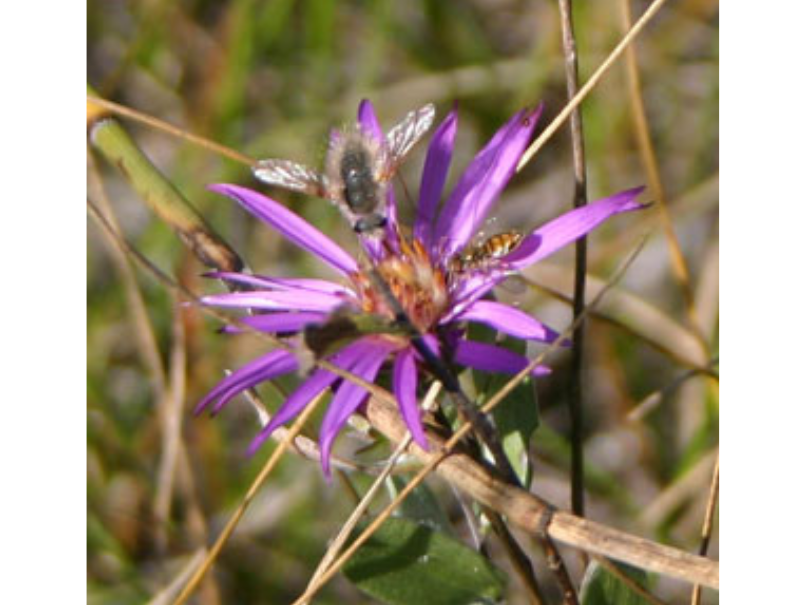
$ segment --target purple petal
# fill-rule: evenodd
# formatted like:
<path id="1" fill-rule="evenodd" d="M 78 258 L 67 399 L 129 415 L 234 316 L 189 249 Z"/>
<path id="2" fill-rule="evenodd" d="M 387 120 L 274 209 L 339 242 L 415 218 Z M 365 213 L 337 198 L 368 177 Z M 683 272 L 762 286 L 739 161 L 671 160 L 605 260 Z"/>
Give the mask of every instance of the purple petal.
<path id="1" fill-rule="evenodd" d="M 462 277 L 461 281 L 453 286 L 451 290 L 451 296 L 453 303 L 452 307 L 448 314 L 450 317 L 454 317 L 468 307 L 470 303 L 481 297 L 494 287 L 499 282 L 506 278 L 507 274 L 499 271 L 491 270 L 493 271 L 479 271 Z"/>
<path id="2" fill-rule="evenodd" d="M 217 414 L 228 401 L 243 391 L 267 380 L 294 371 L 298 368 L 298 362 L 295 356 L 283 350 L 273 350 L 236 370 L 219 382 L 196 406 L 194 413 L 199 414 L 212 402 L 218 400 L 211 413 Z"/>
<path id="3" fill-rule="evenodd" d="M 209 189 L 227 196 L 239 203 L 247 210 L 283 235 L 298 246 L 318 256 L 342 273 L 349 274 L 356 272 L 358 268 L 356 261 L 336 243 L 306 221 L 277 202 L 255 191 L 240 186 L 225 184 L 211 185 Z"/>
<path id="4" fill-rule="evenodd" d="M 420 411 L 416 396 L 418 377 L 412 348 L 408 346 L 396 355 L 393 375 L 394 393 L 397 399 L 402 416 L 415 442 L 424 450 L 428 450 L 428 443 L 420 419 Z"/>
<path id="5" fill-rule="evenodd" d="M 358 113 L 358 121 L 362 128 L 366 133 L 370 134 L 380 143 L 384 143 L 385 139 L 384 134 L 376 115 L 372 104 L 369 100 L 365 99 L 360 102 Z"/>
<path id="6" fill-rule="evenodd" d="M 274 313 L 250 316 L 240 318 L 241 322 L 261 332 L 274 333 L 287 333 L 298 332 L 308 325 L 323 323 L 328 317 L 325 313 L 303 312 L 291 312 L 287 313 Z M 238 326 L 228 325 L 223 328 L 222 332 L 230 334 L 246 332 L 246 330 Z"/>
<path id="7" fill-rule="evenodd" d="M 204 274 L 204 277 L 248 285 L 254 285 L 262 288 L 282 290 L 306 290 L 336 294 L 353 295 L 353 291 L 343 285 L 325 280 L 305 278 L 276 278 L 265 276 L 245 273 L 212 271 Z"/>
<path id="8" fill-rule="evenodd" d="M 587 234 L 611 216 L 624 212 L 646 208 L 635 199 L 645 187 L 637 187 L 591 203 L 583 207 L 572 210 L 566 213 L 537 229 L 527 236 L 519 247 L 507 256 L 503 257 L 501 261 L 516 269 L 522 269 L 552 254 L 561 248 Z"/>
<path id="9" fill-rule="evenodd" d="M 304 291 L 247 291 L 241 292 L 225 293 L 205 296 L 200 299 L 203 304 L 228 308 L 250 308 L 281 311 L 288 310 L 323 312 L 327 313 L 345 304 L 347 300 L 343 297 L 322 292 Z"/>
<path id="10" fill-rule="evenodd" d="M 354 413 L 363 402 L 368 394 L 364 388 L 348 380 L 344 380 L 337 390 L 322 421 L 320 429 L 320 452 L 322 468 L 326 478 L 330 479 L 330 457 L 331 449 L 337 435 L 352 413 Z M 373 382 L 386 357 L 393 345 L 379 341 L 373 341 L 363 354 L 349 370 L 356 375 L 369 382 Z"/>
<path id="11" fill-rule="evenodd" d="M 538 321 L 530 315 L 516 308 L 497 302 L 485 300 L 477 300 L 455 319 L 455 321 L 466 321 L 483 323 L 492 327 L 499 331 L 517 338 L 550 343 L 557 339 L 559 334 Z"/>
<path id="12" fill-rule="evenodd" d="M 461 340 L 457 343 L 454 353 L 454 360 L 457 364 L 488 372 L 510 374 L 516 374 L 525 368 L 530 362 L 528 358 L 504 348 L 480 342 L 465 340 Z M 541 376 L 549 374 L 551 370 L 547 366 L 539 365 L 532 371 L 532 376 Z"/>
<path id="13" fill-rule="evenodd" d="M 533 110 L 518 112 L 498 131 L 487 145 L 474 159 L 466 169 L 447 201 L 439 217 L 433 239 L 440 255 L 450 257 L 465 246 L 484 220 L 495 201 L 514 173 L 523 151 L 530 139 L 542 109 L 542 104 Z"/>
<path id="14" fill-rule="evenodd" d="M 277 428 L 295 417 L 317 396 L 339 378 L 336 374 L 331 373 L 330 371 L 319 368 L 293 392 L 279 408 L 276 413 L 253 441 L 248 450 L 249 455 L 253 454 Z M 365 347 L 360 340 L 346 347 L 332 357 L 331 361 L 338 366 L 344 368 L 350 367 L 355 364 L 356 360 L 365 354 Z"/>
<path id="15" fill-rule="evenodd" d="M 413 230 L 414 237 L 418 239 L 425 245 L 426 249 L 430 249 L 434 220 L 448 174 L 453 151 L 458 119 L 458 111 L 455 107 L 437 129 L 429 145 L 422 174 L 420 193 Z"/>

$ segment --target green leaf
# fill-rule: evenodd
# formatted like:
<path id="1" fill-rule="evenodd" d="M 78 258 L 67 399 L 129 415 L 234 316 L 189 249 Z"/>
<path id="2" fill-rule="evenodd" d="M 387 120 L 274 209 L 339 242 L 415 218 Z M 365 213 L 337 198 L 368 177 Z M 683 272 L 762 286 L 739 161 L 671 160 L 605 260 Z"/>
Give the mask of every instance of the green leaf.
<path id="1" fill-rule="evenodd" d="M 588 567 L 582 582 L 580 597 L 581 605 L 651 605 L 650 601 L 641 596 L 628 586 L 619 578 L 594 561 Z M 648 576 L 644 571 L 621 564 L 614 564 L 627 576 L 633 580 L 644 589 L 648 590 Z"/>
<path id="2" fill-rule="evenodd" d="M 395 513 L 399 516 L 419 523 L 446 534 L 453 535 L 453 528 L 448 517 L 437 498 L 426 483 L 420 483 L 403 501 Z M 393 475 L 387 481 L 388 490 L 391 498 L 396 497 L 411 480 L 410 476 Z"/>
<path id="3" fill-rule="evenodd" d="M 530 441 L 539 424 L 537 397 L 530 378 L 526 378 L 494 409 L 492 414 L 499 432 L 506 455 L 523 485 L 528 488 L 531 481 L 532 465 L 528 454 Z M 480 405 L 484 404 L 496 394 L 510 379 L 509 375 L 489 374 L 473 370 L 472 374 Z M 492 343 L 520 354 L 525 354 L 526 345 L 524 341 L 510 337 L 496 341 L 496 332 L 490 328 L 479 324 L 475 324 L 470 327 L 469 335 L 474 340 Z"/>
<path id="4" fill-rule="evenodd" d="M 501 599 L 505 583 L 505 575 L 475 551 L 449 536 L 407 519 L 391 518 L 361 547 L 344 567 L 343 572 L 358 588 L 372 597 L 393 605 L 418 605 L 425 603 L 432 605 L 459 605 L 467 603 L 494 602 Z"/>

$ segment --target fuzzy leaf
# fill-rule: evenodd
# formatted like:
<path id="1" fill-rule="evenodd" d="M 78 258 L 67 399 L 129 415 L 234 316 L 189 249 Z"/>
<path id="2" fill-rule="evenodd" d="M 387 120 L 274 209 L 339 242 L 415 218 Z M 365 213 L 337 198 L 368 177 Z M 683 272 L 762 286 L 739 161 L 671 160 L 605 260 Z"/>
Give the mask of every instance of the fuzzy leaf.
<path id="1" fill-rule="evenodd" d="M 453 535 L 453 529 L 446 513 L 441 505 L 439 500 L 426 483 L 421 483 L 410 493 L 397 509 L 397 513 L 402 517 L 422 524 L 449 535 Z M 390 497 L 394 498 L 411 480 L 410 476 L 393 475 L 386 481 Z"/>

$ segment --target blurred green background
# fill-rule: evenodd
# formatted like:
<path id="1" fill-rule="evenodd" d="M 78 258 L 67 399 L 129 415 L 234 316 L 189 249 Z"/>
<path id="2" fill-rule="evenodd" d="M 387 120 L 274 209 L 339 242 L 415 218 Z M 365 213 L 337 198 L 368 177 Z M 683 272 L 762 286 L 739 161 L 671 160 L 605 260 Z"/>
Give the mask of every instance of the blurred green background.
<path id="1" fill-rule="evenodd" d="M 539 131 L 560 111 L 566 99 L 558 10 L 555 2 L 509 0 L 378 2 L 321 0 L 134 2 L 91 0 L 88 5 L 88 81 L 102 96 L 255 157 L 283 157 L 319 166 L 329 129 L 352 122 L 359 99 L 371 98 L 386 129 L 411 109 L 433 101 L 440 121 L 457 100 L 461 116 L 451 182 L 498 126 L 520 107 L 546 101 Z M 646 231 L 652 236 L 635 265 L 589 325 L 584 374 L 589 516 L 616 527 L 695 551 L 718 441 L 718 394 L 714 381 L 694 372 L 716 358 L 718 346 L 718 11 L 716 1 L 694 0 L 669 3 L 639 38 L 637 48 L 647 115 L 674 226 L 690 270 L 698 327 L 706 346 L 696 339 L 673 271 L 658 209 L 612 221 L 591 237 L 589 274 L 604 280 Z M 156 338 L 157 358 L 144 355 L 143 324 L 135 321 L 125 279 L 100 231 L 90 221 L 88 267 L 88 578 L 91 603 L 140 603 L 150 600 L 173 581 L 194 552 L 215 537 L 275 444 L 250 459 L 244 453 L 259 424 L 246 402 L 235 399 L 217 419 L 191 417 L 192 407 L 223 375 L 265 349 L 255 338 L 217 335 L 218 324 L 191 308 L 179 306 L 171 292 L 138 268 L 136 281 Z M 286 603 L 297 597 L 355 500 L 342 482 L 325 485 L 316 462 L 289 454 L 255 503 L 196 598 L 199 603 Z M 324 268 L 267 230 L 227 200 L 204 190 L 209 183 L 234 182 L 257 187 L 247 167 L 153 128 L 121 119 L 139 146 L 255 271 L 275 275 L 326 275 Z M 590 200 L 647 182 L 636 139 L 623 60 L 614 67 L 583 105 Z M 154 216 L 112 166 L 95 156 L 89 178 L 99 178 L 126 237 L 157 265 L 196 292 L 220 291 L 220 286 L 199 277 L 205 271 L 166 224 Z M 573 189 L 570 138 L 563 128 L 515 179 L 500 200 L 490 232 L 538 225 L 570 207 Z M 568 353 L 553 356 L 554 375 L 540 385 L 541 426 L 534 441 L 535 491 L 564 508 L 569 503 L 566 395 Z M 569 293 L 574 259 L 570 248 L 525 275 L 527 284 L 500 293 L 558 329 L 567 326 L 571 310 L 556 294 Z M 585 81 L 621 37 L 620 0 L 576 4 L 575 15 L 581 81 Z M 273 194 L 353 251 L 353 236 L 332 206 L 274 190 Z M 174 388 L 183 403 L 180 454 L 165 452 L 163 408 Z M 367 602 L 368 598 L 340 576 L 323 590 L 316 602 Z M 419 145 L 401 172 L 415 200 L 424 146 Z M 660 580 L 655 592 L 670 603 L 689 602 L 685 584 Z M 434 480 L 434 488 L 461 534 L 462 512 L 451 492 Z M 160 472 L 171 455 L 177 455 L 172 487 L 166 494 Z M 509 581 L 511 602 L 524 602 L 515 577 Z M 269 405 L 276 405 L 279 393 L 270 386 L 260 389 Z M 164 385 L 155 380 L 155 366 L 165 369 Z M 648 3 L 635 2 L 632 9 L 639 15 Z M 719 555 L 717 535 L 708 554 Z M 706 591 L 704 603 L 718 598 Z"/>

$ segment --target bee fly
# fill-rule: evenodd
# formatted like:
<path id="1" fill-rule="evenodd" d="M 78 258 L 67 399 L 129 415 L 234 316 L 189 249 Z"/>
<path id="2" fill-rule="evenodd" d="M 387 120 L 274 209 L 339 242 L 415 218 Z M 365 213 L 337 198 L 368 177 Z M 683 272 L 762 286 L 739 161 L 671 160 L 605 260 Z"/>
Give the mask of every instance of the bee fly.
<path id="1" fill-rule="evenodd" d="M 331 138 L 326 157 L 324 174 L 292 161 L 277 159 L 260 160 L 253 168 L 254 177 L 268 184 L 330 200 L 340 209 L 356 232 L 362 234 L 374 234 L 387 223 L 386 211 L 387 187 L 406 155 L 431 126 L 435 113 L 434 105 L 429 104 L 417 110 L 408 113 L 403 120 L 389 131 L 384 140 L 379 141 L 371 134 L 358 125 L 344 132 L 335 133 Z"/>
<path id="2" fill-rule="evenodd" d="M 455 256 L 451 262 L 451 269 L 458 272 L 474 269 L 482 269 L 489 266 L 515 250 L 523 240 L 524 235 L 518 231 L 512 230 L 492 235 L 481 243 L 474 246 L 464 254 Z"/>

